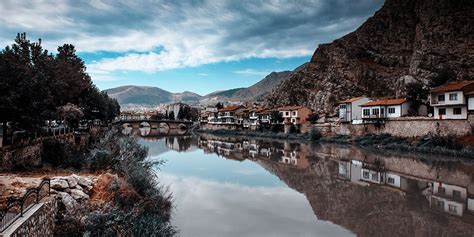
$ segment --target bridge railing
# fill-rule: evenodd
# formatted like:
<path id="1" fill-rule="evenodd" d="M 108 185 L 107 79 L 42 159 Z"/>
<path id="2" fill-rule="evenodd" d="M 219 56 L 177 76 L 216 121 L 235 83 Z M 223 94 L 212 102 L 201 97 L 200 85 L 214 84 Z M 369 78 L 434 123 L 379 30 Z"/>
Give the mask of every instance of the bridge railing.
<path id="1" fill-rule="evenodd" d="M 45 197 L 50 195 L 50 179 L 44 178 L 38 187 L 29 189 L 24 193 L 22 197 L 8 197 L 6 203 L 4 207 L 0 209 L 0 232 L 2 232 L 9 227 L 19 218 L 26 212 L 35 205 L 41 200 Z"/>

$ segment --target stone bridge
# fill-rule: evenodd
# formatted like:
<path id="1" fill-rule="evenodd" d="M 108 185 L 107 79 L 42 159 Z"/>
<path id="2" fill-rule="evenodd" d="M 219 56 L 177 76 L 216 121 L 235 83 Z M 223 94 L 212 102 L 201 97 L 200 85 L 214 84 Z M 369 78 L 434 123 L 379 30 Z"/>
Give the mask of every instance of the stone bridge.
<path id="1" fill-rule="evenodd" d="M 120 120 L 115 122 L 115 123 L 129 126 L 136 129 L 138 128 L 149 127 L 152 129 L 166 128 L 171 129 L 186 129 L 190 128 L 193 123 L 192 121 L 176 120 L 162 120 L 142 119 L 137 119 L 133 120 Z"/>

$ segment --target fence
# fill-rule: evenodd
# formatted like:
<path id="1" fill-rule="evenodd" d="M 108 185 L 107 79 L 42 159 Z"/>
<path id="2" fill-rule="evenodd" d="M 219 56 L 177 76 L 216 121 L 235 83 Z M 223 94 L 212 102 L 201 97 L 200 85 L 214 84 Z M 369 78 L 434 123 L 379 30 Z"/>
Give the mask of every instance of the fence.
<path id="1" fill-rule="evenodd" d="M 50 196 L 50 179 L 44 178 L 37 188 L 31 188 L 26 191 L 22 197 L 8 197 L 6 204 L 4 208 L 0 209 L 0 232 L 2 232 L 9 227 L 19 218 L 26 212 L 35 205 L 46 196 Z M 47 189 L 44 188 L 47 184 Z"/>

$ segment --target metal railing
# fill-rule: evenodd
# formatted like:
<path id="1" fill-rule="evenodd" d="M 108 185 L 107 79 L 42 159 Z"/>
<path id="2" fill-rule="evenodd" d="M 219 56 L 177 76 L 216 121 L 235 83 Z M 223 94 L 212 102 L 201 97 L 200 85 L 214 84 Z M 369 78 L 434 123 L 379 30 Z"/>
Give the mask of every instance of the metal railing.
<path id="1" fill-rule="evenodd" d="M 43 198 L 50 195 L 50 179 L 44 178 L 41 182 L 37 188 L 31 188 L 26 191 L 22 197 L 8 197 L 6 203 L 4 207 L 0 209 L 0 233 L 12 225 L 18 218 L 22 217 L 25 213 L 39 202 Z M 47 185 L 47 190 L 44 189 L 45 185 Z"/>

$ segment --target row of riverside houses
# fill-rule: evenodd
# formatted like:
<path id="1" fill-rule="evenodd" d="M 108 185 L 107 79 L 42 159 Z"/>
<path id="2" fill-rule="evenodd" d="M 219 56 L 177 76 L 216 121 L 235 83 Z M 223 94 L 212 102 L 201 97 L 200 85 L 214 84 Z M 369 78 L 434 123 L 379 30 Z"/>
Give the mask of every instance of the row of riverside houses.
<path id="1" fill-rule="evenodd" d="M 201 111 L 201 117 L 200 121 L 201 125 L 207 128 L 212 128 L 217 129 L 221 128 L 232 129 L 245 129 L 254 130 L 269 129 L 273 125 L 293 125 L 297 130 L 301 125 L 306 123 L 309 117 L 313 112 L 310 108 L 299 106 L 288 106 L 272 109 L 260 107 L 254 107 L 250 108 L 240 105 L 231 105 L 220 109 L 207 108 Z"/>
<path id="2" fill-rule="evenodd" d="M 353 124 L 360 124 L 375 119 L 387 119 L 408 116 L 410 106 L 410 102 L 405 99 L 379 99 L 371 100 L 367 97 L 361 96 L 339 102 L 339 117 L 342 122 L 349 122 Z M 435 119 L 468 119 L 468 114 L 474 113 L 474 81 L 464 81 L 443 85 L 432 89 L 430 95 L 430 106 L 433 107 L 433 113 L 430 115 Z M 421 106 L 418 112 L 419 116 L 428 116 L 428 111 L 426 107 Z"/>

